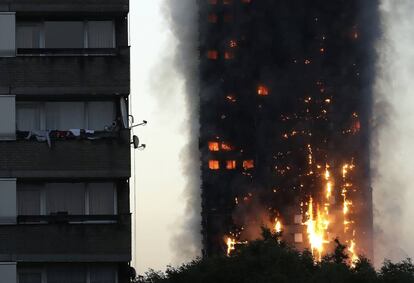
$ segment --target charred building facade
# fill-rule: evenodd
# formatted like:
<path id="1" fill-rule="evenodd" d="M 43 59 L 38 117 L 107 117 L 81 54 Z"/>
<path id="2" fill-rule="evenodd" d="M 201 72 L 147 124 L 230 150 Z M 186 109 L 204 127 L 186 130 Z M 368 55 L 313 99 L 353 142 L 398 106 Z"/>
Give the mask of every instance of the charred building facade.
<path id="1" fill-rule="evenodd" d="M 310 249 L 318 260 L 331 249 L 335 238 L 346 244 L 352 261 L 360 254 L 372 257 L 372 232 L 373 226 L 372 193 L 370 182 L 370 126 L 374 36 L 372 27 L 377 25 L 377 1 L 342 0 L 330 1 L 313 1 L 199 0 L 200 98 L 200 148 L 202 155 L 202 204 L 204 251 L 206 255 L 226 252 L 231 253 L 238 245 L 260 237 L 262 225 L 281 233 L 283 239 L 301 249 Z"/>
<path id="2" fill-rule="evenodd" d="M 0 0 L 0 244 L 0 282 L 39 283 L 104 283 L 129 282 L 131 253 L 131 220 L 129 203 L 130 153 L 130 132 L 128 122 L 128 99 L 130 91 L 130 62 L 127 21 L 129 6 L 128 0 Z"/>

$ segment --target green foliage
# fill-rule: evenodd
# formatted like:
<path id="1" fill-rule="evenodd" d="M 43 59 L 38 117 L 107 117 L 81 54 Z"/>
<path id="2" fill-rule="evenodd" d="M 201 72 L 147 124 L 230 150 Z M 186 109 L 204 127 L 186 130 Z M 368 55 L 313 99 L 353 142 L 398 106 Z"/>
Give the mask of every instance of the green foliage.
<path id="1" fill-rule="evenodd" d="M 368 259 L 362 257 L 352 268 L 348 264 L 348 257 L 346 253 L 346 247 L 336 240 L 336 248 L 333 254 L 327 256 L 319 263 L 315 263 L 313 256 L 309 251 L 299 252 L 282 241 L 280 234 L 274 234 L 264 228 L 262 234 L 263 240 L 254 241 L 238 249 L 229 257 L 223 255 L 198 259 L 177 268 L 169 267 L 165 273 L 150 271 L 144 276 L 136 279 L 135 283 L 398 283 L 414 283 L 414 267 L 410 259 L 396 264 L 386 261 L 379 272 L 375 271 Z"/>

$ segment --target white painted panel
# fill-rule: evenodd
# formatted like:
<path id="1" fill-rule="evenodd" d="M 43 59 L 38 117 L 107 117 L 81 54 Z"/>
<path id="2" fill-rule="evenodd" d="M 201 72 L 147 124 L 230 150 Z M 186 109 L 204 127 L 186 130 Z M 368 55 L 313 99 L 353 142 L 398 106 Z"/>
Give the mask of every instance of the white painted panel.
<path id="1" fill-rule="evenodd" d="M 15 33 L 16 26 L 15 19 L 15 13 L 0 13 L 0 39 L 1 37 L 0 44 L 0 57 L 13 57 L 16 55 L 16 51 L 15 44 L 16 46 Z"/>
<path id="2" fill-rule="evenodd" d="M 0 179 L 0 224 L 12 224 L 16 223 L 17 217 L 16 218 L 17 212 L 16 189 L 16 179 Z"/>
<path id="3" fill-rule="evenodd" d="M 3 263 L 0 263 L 0 283 L 16 283 L 17 281 L 17 276 L 16 263 L 14 262 L 7 262 Z"/>
<path id="4" fill-rule="evenodd" d="M 16 115 L 15 96 L 5 95 L 0 95 L 0 140 L 15 140 L 16 122 Z"/>

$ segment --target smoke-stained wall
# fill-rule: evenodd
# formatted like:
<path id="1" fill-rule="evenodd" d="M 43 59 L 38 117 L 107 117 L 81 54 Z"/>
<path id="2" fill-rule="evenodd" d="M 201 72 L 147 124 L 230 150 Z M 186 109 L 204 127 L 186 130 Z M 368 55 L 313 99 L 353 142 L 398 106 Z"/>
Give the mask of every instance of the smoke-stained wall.
<path id="1" fill-rule="evenodd" d="M 222 253 L 228 248 L 225 237 L 232 237 L 239 243 L 260 237 L 260 226 L 274 227 L 275 221 L 282 221 L 284 239 L 302 248 L 309 247 L 310 241 L 307 229 L 311 217 L 309 208 L 312 204 L 316 215 L 318 208 L 333 224 L 324 232 L 328 241 L 337 236 L 349 245 L 356 241 L 359 253 L 372 256 L 372 195 L 370 177 L 370 122 L 372 97 L 374 33 L 372 27 L 377 24 L 377 1 L 310 1 L 198 0 L 199 15 L 200 89 L 200 144 L 202 168 L 202 214 L 204 254 Z"/>

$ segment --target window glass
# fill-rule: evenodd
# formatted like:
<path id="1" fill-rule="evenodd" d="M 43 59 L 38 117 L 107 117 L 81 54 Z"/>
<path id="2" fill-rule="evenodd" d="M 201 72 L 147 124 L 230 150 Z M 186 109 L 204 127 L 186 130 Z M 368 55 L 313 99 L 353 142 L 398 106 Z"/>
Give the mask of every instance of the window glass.
<path id="1" fill-rule="evenodd" d="M 47 214 L 61 212 L 66 212 L 73 215 L 85 215 L 85 185 L 81 183 L 47 183 L 46 186 L 46 208 Z"/>
<path id="2" fill-rule="evenodd" d="M 86 267 L 80 266 L 73 266 L 55 265 L 57 266 L 52 266 L 48 267 L 47 274 L 47 282 L 50 283 L 86 283 L 86 279 L 87 275 L 86 271 Z"/>
<path id="3" fill-rule="evenodd" d="M 1 37 L 0 44 L 0 57 L 13 57 L 16 55 L 15 46 L 15 14 L 13 13 L 0 13 L 0 39 Z"/>
<path id="4" fill-rule="evenodd" d="M 49 130 L 59 130 L 80 129 L 84 129 L 86 125 L 85 124 L 85 104 L 82 102 L 50 102 L 46 104 L 46 128 Z"/>
<path id="5" fill-rule="evenodd" d="M 68 21 L 46 21 L 44 25 L 45 29 L 45 48 L 84 48 L 84 22 Z"/>
<path id="6" fill-rule="evenodd" d="M 115 283 L 116 281 L 116 268 L 113 266 L 92 266 L 90 269 L 90 283 Z"/>
<path id="7" fill-rule="evenodd" d="M 94 215 L 109 215 L 114 214 L 114 205 L 115 200 L 114 191 L 114 183 L 88 183 L 89 195 L 89 210 L 90 210 L 89 214 Z"/>
<path id="8" fill-rule="evenodd" d="M 18 215 L 41 215 L 41 195 L 42 185 L 30 184 L 19 184 L 17 190 L 17 195 Z"/>
<path id="9" fill-rule="evenodd" d="M 18 279 L 19 277 L 19 283 L 42 283 L 42 277 L 41 272 L 19 272 Z"/>
<path id="10" fill-rule="evenodd" d="M 37 103 L 17 103 L 16 108 L 16 118 L 17 130 L 24 131 L 41 130 L 41 104 Z"/>
<path id="11" fill-rule="evenodd" d="M 17 48 L 40 48 L 40 24 L 38 23 L 18 23 L 17 25 L 16 36 L 16 42 Z"/>
<path id="12" fill-rule="evenodd" d="M 114 39 L 114 29 L 112 21 L 88 21 L 88 48 L 115 48 Z"/>
<path id="13" fill-rule="evenodd" d="M 103 130 L 107 127 L 111 126 L 115 118 L 115 107 L 114 103 L 109 101 L 108 102 L 104 102 L 88 102 L 88 128 L 95 130 Z"/>

